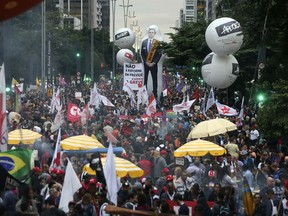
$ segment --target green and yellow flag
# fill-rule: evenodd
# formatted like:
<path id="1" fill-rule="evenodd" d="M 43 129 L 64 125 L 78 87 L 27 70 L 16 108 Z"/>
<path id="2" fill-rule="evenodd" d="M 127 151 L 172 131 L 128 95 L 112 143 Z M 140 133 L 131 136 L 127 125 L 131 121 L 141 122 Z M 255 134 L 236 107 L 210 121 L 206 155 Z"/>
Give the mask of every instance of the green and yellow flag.
<path id="1" fill-rule="evenodd" d="M 22 181 L 23 180 L 28 179 L 26 178 L 30 175 L 30 171 L 33 169 L 34 165 L 34 159 L 32 156 L 32 150 L 20 149 L 14 149 L 16 150 L 11 150 L 4 152 L 0 152 L 0 165 L 7 170 L 8 173 L 18 180 Z"/>

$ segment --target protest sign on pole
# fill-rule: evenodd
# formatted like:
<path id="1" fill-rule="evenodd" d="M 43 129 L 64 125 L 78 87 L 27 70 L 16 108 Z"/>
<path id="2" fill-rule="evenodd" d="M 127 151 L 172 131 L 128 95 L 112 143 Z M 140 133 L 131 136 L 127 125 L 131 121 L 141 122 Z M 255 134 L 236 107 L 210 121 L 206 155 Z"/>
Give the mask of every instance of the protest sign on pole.
<path id="1" fill-rule="evenodd" d="M 143 65 L 140 63 L 134 64 L 128 63 L 124 63 L 124 72 L 123 70 L 124 78 L 124 85 L 126 84 L 133 90 L 139 90 L 143 85 L 144 80 Z"/>

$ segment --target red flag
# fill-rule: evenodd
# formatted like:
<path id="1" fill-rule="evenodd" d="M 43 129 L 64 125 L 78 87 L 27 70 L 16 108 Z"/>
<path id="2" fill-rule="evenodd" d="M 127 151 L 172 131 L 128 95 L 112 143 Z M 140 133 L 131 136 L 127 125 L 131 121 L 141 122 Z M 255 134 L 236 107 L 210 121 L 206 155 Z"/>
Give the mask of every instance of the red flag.
<path id="1" fill-rule="evenodd" d="M 149 98 L 148 105 L 146 112 L 147 115 L 150 116 L 152 116 L 150 115 L 156 113 L 156 101 L 153 93 L 152 93 Z"/>
<path id="2" fill-rule="evenodd" d="M 68 101 L 67 116 L 67 120 L 71 122 L 77 122 L 79 121 L 81 116 L 80 113 L 80 108 L 76 105 L 72 103 L 69 103 Z"/>
<path id="3" fill-rule="evenodd" d="M 52 161 L 50 166 L 50 170 L 52 168 L 61 168 L 60 164 L 61 152 L 60 144 L 61 140 L 61 128 L 59 128 L 58 133 L 57 142 L 56 144 L 54 153 Z"/>

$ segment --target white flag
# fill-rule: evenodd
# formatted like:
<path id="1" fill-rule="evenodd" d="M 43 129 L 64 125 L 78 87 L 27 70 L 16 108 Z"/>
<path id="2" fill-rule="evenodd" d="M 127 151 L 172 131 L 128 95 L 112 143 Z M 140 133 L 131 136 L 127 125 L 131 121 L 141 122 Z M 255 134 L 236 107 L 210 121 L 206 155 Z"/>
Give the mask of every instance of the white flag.
<path id="1" fill-rule="evenodd" d="M 58 135 L 56 145 L 53 156 L 50 166 L 50 169 L 55 168 L 60 169 L 61 167 L 61 163 L 60 165 L 61 159 L 61 150 L 60 146 L 61 138 L 61 128 L 59 128 L 58 133 Z"/>
<path id="2" fill-rule="evenodd" d="M 212 107 L 215 102 L 214 91 L 213 92 L 213 87 L 211 87 L 209 95 L 207 100 L 206 109 L 205 111 L 207 112 L 207 110 L 211 107 Z"/>
<path id="3" fill-rule="evenodd" d="M 149 105 L 147 104 L 148 102 L 148 94 L 145 84 L 137 93 L 137 110 L 139 110 L 139 106 L 140 104 L 145 105 L 143 104 Z"/>
<path id="4" fill-rule="evenodd" d="M 206 95 L 206 90 L 204 93 L 204 96 L 201 102 L 200 111 L 203 113 L 205 113 L 206 110 L 205 109 Z"/>
<path id="5" fill-rule="evenodd" d="M 91 89 L 90 98 L 89 105 L 95 105 L 96 108 L 98 108 L 100 104 L 101 100 L 100 98 L 100 94 L 98 92 L 96 83 L 94 83 L 94 86 L 92 90 Z"/>
<path id="6" fill-rule="evenodd" d="M 69 211 L 68 206 L 69 202 L 72 201 L 73 201 L 73 197 L 74 193 L 82 187 L 82 186 L 79 179 L 76 174 L 69 159 L 67 157 L 68 162 L 65 173 L 64 181 L 62 191 L 59 205 L 59 209 L 60 209 L 67 213 Z"/>
<path id="7" fill-rule="evenodd" d="M 244 95 L 242 98 L 241 108 L 238 118 L 243 119 L 244 113 Z"/>
<path id="8" fill-rule="evenodd" d="M 189 111 L 191 107 L 196 100 L 196 99 L 191 100 L 190 102 L 189 97 L 187 94 L 187 101 L 184 101 L 180 104 L 174 105 L 173 108 L 173 112 L 176 112 Z"/>
<path id="9" fill-rule="evenodd" d="M 55 109 L 58 111 L 62 109 L 60 98 L 60 91 L 59 86 L 56 92 L 57 93 L 53 92 L 53 94 L 51 102 L 51 106 L 50 111 L 52 113 L 54 113 Z"/>
<path id="10" fill-rule="evenodd" d="M 162 91 L 163 97 L 165 97 L 169 94 L 168 93 L 167 87 L 166 89 Z"/>
<path id="11" fill-rule="evenodd" d="M 6 90 L 5 75 L 4 64 L 3 62 L 0 72 L 0 150 L 3 151 L 7 151 L 8 132 L 7 122 L 6 107 Z"/>
<path id="12" fill-rule="evenodd" d="M 156 101 L 153 93 L 152 93 L 149 98 L 148 106 L 146 110 L 146 114 L 149 116 L 151 116 L 151 114 L 156 113 Z"/>
<path id="13" fill-rule="evenodd" d="M 220 103 L 216 101 L 216 104 L 218 112 L 220 115 L 229 116 L 234 116 L 238 115 L 238 112 L 234 109 L 226 105 L 222 104 L 220 104 Z"/>
<path id="14" fill-rule="evenodd" d="M 60 107 L 60 111 L 59 109 L 54 119 L 53 124 L 51 128 L 51 132 L 53 133 L 61 127 L 61 126 L 64 122 L 64 112 L 62 110 L 62 104 Z"/>
<path id="15" fill-rule="evenodd" d="M 107 106 L 115 107 L 113 103 L 112 105 L 112 102 L 106 97 L 102 95 L 100 95 L 100 98 L 104 105 Z"/>
<path id="16" fill-rule="evenodd" d="M 123 90 L 127 92 L 130 98 L 130 102 L 132 107 L 136 104 L 135 95 L 134 91 L 126 84 L 128 83 L 125 83 L 124 87 L 123 85 Z"/>
<path id="17" fill-rule="evenodd" d="M 105 166 L 104 165 L 104 170 L 103 170 L 106 181 L 107 189 L 108 193 L 107 194 L 107 198 L 113 203 L 117 206 L 117 194 L 119 190 L 117 177 L 116 175 L 115 162 L 114 157 L 112 144 L 110 142 L 108 149 Z"/>

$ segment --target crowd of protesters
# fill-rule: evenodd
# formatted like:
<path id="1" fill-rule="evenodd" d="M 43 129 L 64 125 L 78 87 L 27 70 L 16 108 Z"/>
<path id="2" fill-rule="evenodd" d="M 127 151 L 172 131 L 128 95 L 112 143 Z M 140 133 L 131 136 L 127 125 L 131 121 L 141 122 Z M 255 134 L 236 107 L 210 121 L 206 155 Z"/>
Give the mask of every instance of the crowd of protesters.
<path id="1" fill-rule="evenodd" d="M 96 138 L 107 148 L 109 144 L 105 135 L 105 130 L 110 130 L 112 135 L 119 141 L 115 146 L 124 148 L 125 152 L 119 156 L 130 161 L 144 170 L 144 175 L 140 178 L 133 179 L 128 176 L 121 178 L 121 187 L 118 193 L 117 206 L 123 208 L 174 214 L 170 201 L 179 207 L 178 215 L 189 215 L 189 206 L 184 202 L 191 201 L 196 203 L 193 210 L 194 215 L 245 215 L 243 200 L 243 178 L 245 177 L 253 193 L 255 204 L 255 209 L 253 215 L 264 215 L 271 216 L 276 207 L 278 215 L 288 215 L 286 180 L 288 179 L 288 151 L 285 140 L 265 140 L 258 130 L 257 115 L 246 106 L 244 118 L 230 117 L 228 119 L 237 125 L 237 130 L 216 136 L 208 139 L 223 147 L 228 151 L 225 155 L 215 157 L 208 155 L 201 157 L 186 156 L 178 160 L 174 158 L 173 153 L 176 149 L 187 142 L 187 137 L 192 128 L 200 122 L 208 119 L 220 117 L 213 107 L 205 114 L 195 107 L 201 104 L 201 97 L 191 108 L 189 112 L 166 119 L 150 117 L 148 122 L 144 122 L 140 115 L 146 112 L 144 106 L 140 106 L 140 111 L 131 106 L 129 96 L 117 86 L 103 80 L 98 83 L 99 92 L 105 95 L 116 107 L 106 107 L 102 105 L 98 108 L 91 106 L 89 110 L 92 115 L 87 124 L 64 122 L 61 127 L 62 140 L 68 137 L 85 134 Z M 13 188 L 6 188 L 1 195 L 1 200 L 5 207 L 1 206 L 0 215 L 5 209 L 8 215 L 76 215 L 99 216 L 109 215 L 104 208 L 109 202 L 106 195 L 106 191 L 97 176 L 83 172 L 83 166 L 91 161 L 91 154 L 62 155 L 62 169 L 49 169 L 57 138 L 57 131 L 51 133 L 51 128 L 54 116 L 50 112 L 50 100 L 34 91 L 27 91 L 22 99 L 21 120 L 17 127 L 27 128 L 42 134 L 41 139 L 36 141 L 30 148 L 38 151 L 38 155 L 29 184 L 17 190 Z M 65 159 L 69 157 L 75 171 L 82 183 L 82 188 L 74 194 L 74 198 L 69 204 L 69 212 L 65 213 L 58 208 L 65 171 Z M 74 97 L 75 92 L 79 91 L 76 86 L 63 86 L 61 94 L 61 99 L 64 111 L 68 101 L 78 104 L 82 109 L 89 100 L 90 86 L 81 87 L 83 98 L 82 102 Z M 171 109 L 173 105 L 180 103 L 184 97 L 182 92 L 170 87 L 170 94 L 165 97 L 161 96 L 158 107 L 159 111 L 165 109 Z M 120 119 L 119 115 L 132 116 L 128 120 Z M 173 80 L 168 80 L 171 87 L 176 85 Z M 15 129 L 15 125 L 10 125 L 10 130 Z M 193 89 L 189 91 L 192 96 Z"/>

